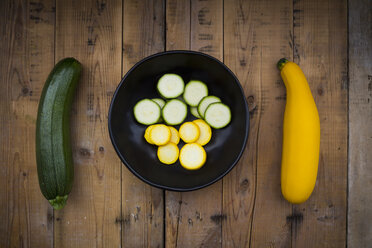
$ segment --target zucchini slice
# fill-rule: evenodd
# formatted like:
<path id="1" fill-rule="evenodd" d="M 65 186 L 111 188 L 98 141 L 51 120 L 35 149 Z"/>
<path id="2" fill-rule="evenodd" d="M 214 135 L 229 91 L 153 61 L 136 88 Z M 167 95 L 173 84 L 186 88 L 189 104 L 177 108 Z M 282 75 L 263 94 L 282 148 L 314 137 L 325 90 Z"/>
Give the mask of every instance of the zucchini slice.
<path id="1" fill-rule="evenodd" d="M 195 80 L 191 80 L 185 87 L 183 97 L 185 101 L 188 105 L 196 107 L 198 105 L 202 98 L 203 98 L 208 95 L 208 87 L 203 82 Z"/>
<path id="2" fill-rule="evenodd" d="M 152 129 L 154 126 L 155 125 L 151 125 L 147 127 L 145 131 L 144 137 L 146 141 L 150 144 L 155 144 L 151 141 L 150 134 L 150 133 Z"/>
<path id="3" fill-rule="evenodd" d="M 161 116 L 161 109 L 159 105 L 153 101 L 149 99 L 143 99 L 136 103 L 133 110 L 134 112 L 135 119 L 140 123 L 146 125 L 150 125 L 158 122 Z"/>
<path id="4" fill-rule="evenodd" d="M 199 127 L 200 133 L 199 138 L 194 142 L 199 144 L 202 146 L 206 145 L 210 140 L 212 136 L 212 132 L 211 128 L 205 121 L 201 119 L 198 119 L 193 121 L 193 123 L 197 125 Z"/>
<path id="5" fill-rule="evenodd" d="M 184 122 L 179 129 L 180 138 L 186 143 L 192 143 L 196 141 L 199 137 L 200 133 L 199 127 L 195 124 L 192 122 Z"/>
<path id="6" fill-rule="evenodd" d="M 190 111 L 193 116 L 197 118 L 201 118 L 201 117 L 198 112 L 198 108 L 196 107 L 190 107 Z"/>
<path id="7" fill-rule="evenodd" d="M 209 105 L 205 112 L 204 118 L 207 123 L 212 127 L 216 129 L 220 129 L 226 126 L 230 123 L 231 119 L 231 112 L 229 107 L 223 103 L 217 102 L 218 103 L 213 103 Z"/>
<path id="8" fill-rule="evenodd" d="M 163 99 L 159 98 L 152 98 L 154 99 L 150 99 L 155 102 L 159 105 L 162 110 L 163 106 L 164 108 L 165 102 Z"/>
<path id="9" fill-rule="evenodd" d="M 153 143 L 154 144 L 160 146 L 167 144 L 170 140 L 171 136 L 171 132 L 169 128 L 166 125 L 162 124 L 155 124 L 157 125 L 153 125 L 153 127 L 150 131 L 150 135 L 149 138 Z"/>
<path id="10" fill-rule="evenodd" d="M 198 109 L 198 112 L 201 117 L 204 118 L 205 111 L 210 104 L 217 102 L 221 102 L 220 98 L 215 96 L 205 96 L 200 102 L 197 109 Z"/>
<path id="11" fill-rule="evenodd" d="M 179 133 L 178 133 L 177 129 L 171 126 L 168 126 L 168 128 L 169 128 L 171 132 L 171 136 L 170 141 L 171 142 L 177 145 L 179 143 L 180 139 Z"/>
<path id="12" fill-rule="evenodd" d="M 166 103 L 162 110 L 162 116 L 165 122 L 169 125 L 177 125 L 183 122 L 187 115 L 187 105 L 183 102 L 177 99 L 172 99 Z"/>
<path id="13" fill-rule="evenodd" d="M 181 95 L 184 91 L 184 83 L 183 78 L 176 74 L 164 74 L 159 80 L 157 84 L 157 89 L 160 95 L 165 98 L 168 99 L 172 98 L 176 98 Z"/>
<path id="14" fill-rule="evenodd" d="M 199 169 L 205 164 L 207 156 L 205 151 L 203 147 L 200 145 L 196 143 L 190 143 L 192 144 L 187 144 L 183 146 L 180 152 L 179 159 L 182 166 L 183 167 L 188 170 L 195 170 Z"/>
<path id="15" fill-rule="evenodd" d="M 169 142 L 168 144 L 161 146 L 158 147 L 157 154 L 159 161 L 163 163 L 163 164 L 167 164 L 169 165 L 174 163 L 178 160 L 179 154 L 179 149 L 175 143 Z"/>
<path id="16" fill-rule="evenodd" d="M 163 99 L 159 98 L 152 98 L 154 99 L 150 99 L 155 102 L 159 105 L 162 110 L 163 106 L 164 108 L 165 102 Z M 160 115 L 159 121 L 158 119 L 157 123 L 162 123 L 163 121 L 162 117 Z"/>

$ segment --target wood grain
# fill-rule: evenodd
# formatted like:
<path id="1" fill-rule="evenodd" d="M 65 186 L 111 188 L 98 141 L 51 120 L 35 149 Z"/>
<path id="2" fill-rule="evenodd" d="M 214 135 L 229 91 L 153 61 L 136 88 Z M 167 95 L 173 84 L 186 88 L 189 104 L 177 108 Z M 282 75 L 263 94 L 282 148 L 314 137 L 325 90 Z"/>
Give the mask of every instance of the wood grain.
<path id="1" fill-rule="evenodd" d="M 190 50 L 191 36 L 191 0 L 167 0 L 166 3 L 166 50 Z"/>
<path id="2" fill-rule="evenodd" d="M 291 234 L 287 216 L 291 216 L 291 206 L 281 197 L 280 184 L 282 121 L 285 103 L 285 89 L 276 67 L 277 61 L 282 57 L 291 58 L 292 54 L 291 42 L 292 20 L 291 1 L 240 1 L 225 1 L 224 50 L 225 62 L 238 77 L 244 89 L 250 112 L 250 130 L 248 143 L 244 154 L 240 161 L 230 174 L 224 179 L 223 198 L 223 209 L 228 218 L 223 225 L 223 247 L 290 247 Z M 270 4 L 270 8 L 266 7 Z"/>
<path id="3" fill-rule="evenodd" d="M 371 206 L 372 198 L 372 169 L 371 165 L 372 157 L 372 69 L 372 1 L 368 0 L 359 0 L 357 1 L 349 1 L 349 107 L 349 176 L 348 205 L 348 247 L 352 248 L 363 247 L 368 247 L 372 242 L 372 210 Z"/>
<path id="4" fill-rule="evenodd" d="M 221 247 L 222 201 L 222 181 L 220 181 L 204 189 L 186 193 L 166 192 L 166 247 Z M 167 50 L 177 49 L 194 50 L 203 52 L 211 55 L 223 61 L 223 31 L 222 0 L 208 0 L 206 1 L 167 1 L 167 6 L 166 11 L 167 15 Z"/>
<path id="5" fill-rule="evenodd" d="M 46 199 L 42 195 L 38 185 L 35 151 L 35 129 L 38 101 L 45 81 L 54 64 L 54 1 L 0 1 L 0 80 L 2 87 L 0 94 L 0 125 L 1 129 L 0 146 L 0 247 L 49 247 L 53 245 L 53 211 Z"/>
<path id="6" fill-rule="evenodd" d="M 190 45 L 192 50 L 199 51 L 210 55 L 222 61 L 223 61 L 223 1 L 221 0 L 191 0 L 191 41 Z"/>
<path id="7" fill-rule="evenodd" d="M 122 172 L 122 196 L 123 200 L 122 205 L 122 247 L 164 247 L 164 232 L 163 228 L 164 222 L 164 199 L 162 190 L 149 186 L 134 176 L 127 168 L 123 167 Z M 136 63 L 143 58 L 152 54 L 163 51 L 165 42 L 164 38 L 164 2 L 159 0 L 154 1 L 150 0 L 143 1 L 125 0 L 124 2 L 123 31 L 123 73 L 125 73 Z"/>
<path id="8" fill-rule="evenodd" d="M 82 63 L 83 70 L 72 109 L 71 125 L 75 171 L 74 185 L 65 208 L 55 213 L 54 247 L 117 247 L 120 243 L 120 217 L 121 197 L 120 178 L 121 164 L 110 142 L 107 127 L 107 116 L 111 97 L 121 77 L 122 2 L 118 0 L 114 1 L 92 1 L 57 0 L 56 7 L 56 61 L 69 56 L 74 57 Z"/>
<path id="9" fill-rule="evenodd" d="M 294 206 L 293 209 L 299 221 L 292 229 L 292 247 L 346 247 L 346 241 L 347 165 L 348 116 L 347 99 L 348 84 L 347 79 L 347 1 L 330 0 L 326 2 L 319 0 L 302 0 L 294 3 L 294 54 L 295 62 L 299 64 L 307 78 L 319 111 L 321 132 L 320 157 L 317 182 L 314 192 L 306 203 Z"/>

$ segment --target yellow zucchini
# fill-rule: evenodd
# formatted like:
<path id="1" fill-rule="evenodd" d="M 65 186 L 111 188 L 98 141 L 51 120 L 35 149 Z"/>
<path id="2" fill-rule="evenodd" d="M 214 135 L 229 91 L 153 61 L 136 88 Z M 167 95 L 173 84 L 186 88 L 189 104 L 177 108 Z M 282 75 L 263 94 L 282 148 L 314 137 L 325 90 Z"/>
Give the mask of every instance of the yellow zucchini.
<path id="1" fill-rule="evenodd" d="M 177 129 L 171 126 L 168 126 L 168 128 L 169 128 L 171 132 L 171 136 L 170 141 L 171 142 L 177 145 L 179 143 L 180 139 L 179 133 L 178 133 Z"/>
<path id="2" fill-rule="evenodd" d="M 210 140 L 212 136 L 212 132 L 211 128 L 205 121 L 201 119 L 198 119 L 193 121 L 193 123 L 197 125 L 199 127 L 200 133 L 199 138 L 194 142 L 199 144 L 202 146 L 206 145 Z"/>
<path id="3" fill-rule="evenodd" d="M 189 170 L 195 170 L 199 169 L 203 166 L 206 161 L 206 153 L 203 147 L 200 145 L 196 143 L 191 143 L 189 144 L 185 144 L 181 149 L 179 157 L 181 165 L 186 169 Z"/>
<path id="4" fill-rule="evenodd" d="M 162 124 L 155 124 L 157 125 L 153 125 L 153 127 L 150 131 L 150 136 L 149 138 L 154 145 L 161 146 L 167 144 L 170 140 L 171 136 L 171 132 L 169 128 L 166 125 Z"/>
<path id="5" fill-rule="evenodd" d="M 186 122 L 182 124 L 179 130 L 179 134 L 181 139 L 186 143 L 192 143 L 196 141 L 199 138 L 200 132 L 199 128 L 195 123 L 191 122 Z"/>
<path id="6" fill-rule="evenodd" d="M 161 146 L 158 147 L 157 155 L 160 162 L 164 163 L 169 165 L 174 163 L 178 160 L 179 154 L 179 149 L 175 143 L 169 142 L 168 144 Z"/>
<path id="7" fill-rule="evenodd" d="M 296 64 L 285 59 L 280 59 L 278 65 L 282 78 L 286 88 L 287 96 L 283 126 L 283 140 L 281 174 L 281 187 L 284 198 L 290 202 L 298 204 L 306 201 L 310 196 L 315 186 L 317 174 L 319 158 L 320 136 L 320 124 L 318 112 L 316 105 L 307 81 L 300 67 Z"/>
<path id="8" fill-rule="evenodd" d="M 155 144 L 151 141 L 150 134 L 150 133 L 152 129 L 154 126 L 155 125 L 151 125 L 147 127 L 145 131 L 144 137 L 146 141 L 150 144 Z"/>

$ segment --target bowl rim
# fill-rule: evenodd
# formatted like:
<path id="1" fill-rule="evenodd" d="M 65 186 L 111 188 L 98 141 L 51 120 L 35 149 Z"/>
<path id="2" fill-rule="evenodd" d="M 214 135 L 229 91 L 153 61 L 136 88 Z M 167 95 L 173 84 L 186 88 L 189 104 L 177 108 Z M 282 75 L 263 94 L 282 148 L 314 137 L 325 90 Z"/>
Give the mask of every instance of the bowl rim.
<path id="1" fill-rule="evenodd" d="M 200 52 L 196 51 L 184 50 L 171 50 L 157 53 L 150 55 L 138 61 L 135 65 L 131 67 L 121 80 L 116 89 L 112 97 L 109 108 L 108 117 L 108 127 L 110 139 L 116 153 L 119 157 L 122 163 L 138 178 L 144 182 L 150 185 L 160 189 L 173 191 L 180 192 L 187 192 L 196 190 L 204 188 L 211 185 L 215 183 L 221 179 L 229 173 L 235 166 L 238 163 L 244 152 L 246 147 L 249 134 L 250 122 L 250 117 L 247 103 L 244 91 L 240 82 L 234 73 L 222 62 L 218 59 L 210 55 Z M 233 163 L 231 163 L 227 170 L 214 179 L 207 183 L 195 187 L 189 188 L 182 188 L 172 187 L 155 183 L 145 178 L 135 171 L 121 153 L 118 148 L 114 140 L 113 133 L 111 126 L 112 112 L 113 104 L 117 96 L 119 90 L 126 79 L 130 73 L 136 69 L 139 65 L 151 59 L 170 54 L 187 54 L 200 55 L 208 58 L 215 61 L 219 64 L 232 75 L 235 81 L 238 85 L 242 95 L 244 99 L 244 104 L 246 120 L 245 134 L 243 144 L 240 151 L 238 155 L 235 159 Z"/>

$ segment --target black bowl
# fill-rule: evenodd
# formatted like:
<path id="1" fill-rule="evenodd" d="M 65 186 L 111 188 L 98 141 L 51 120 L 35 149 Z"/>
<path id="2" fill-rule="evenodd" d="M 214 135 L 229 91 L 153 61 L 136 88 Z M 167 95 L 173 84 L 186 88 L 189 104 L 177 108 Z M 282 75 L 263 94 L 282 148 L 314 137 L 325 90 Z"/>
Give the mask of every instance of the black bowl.
<path id="1" fill-rule="evenodd" d="M 170 51 L 156 54 L 143 59 L 130 69 L 124 77 L 115 92 L 110 106 L 108 123 L 111 140 L 115 149 L 121 160 L 131 172 L 148 184 L 164 189 L 178 191 L 188 191 L 202 188 L 219 180 L 233 168 L 240 158 L 244 150 L 247 140 L 249 128 L 249 114 L 243 90 L 237 78 L 223 63 L 212 57 L 202 53 L 190 51 Z M 232 122 L 226 127 L 219 130 L 213 129 L 211 141 L 205 147 L 207 154 L 207 160 L 204 166 L 199 170 L 191 171 L 184 169 L 178 161 L 172 165 L 163 165 L 157 158 L 157 148 L 147 143 L 143 137 L 146 126 L 137 123 L 133 114 L 133 108 L 136 102 L 144 98 L 154 98 L 159 96 L 156 90 L 157 81 L 164 73 L 176 73 L 184 79 L 185 83 L 192 79 L 201 80 L 207 84 L 210 95 L 215 95 L 221 98 L 222 102 L 230 106 L 232 114 Z M 189 112 L 186 121 L 195 119 Z M 183 145 L 181 140 L 179 147 Z"/>

